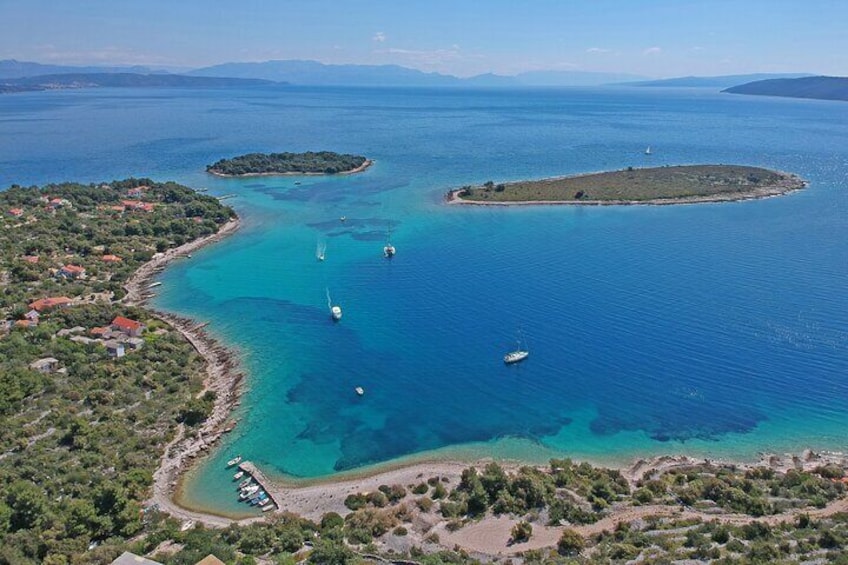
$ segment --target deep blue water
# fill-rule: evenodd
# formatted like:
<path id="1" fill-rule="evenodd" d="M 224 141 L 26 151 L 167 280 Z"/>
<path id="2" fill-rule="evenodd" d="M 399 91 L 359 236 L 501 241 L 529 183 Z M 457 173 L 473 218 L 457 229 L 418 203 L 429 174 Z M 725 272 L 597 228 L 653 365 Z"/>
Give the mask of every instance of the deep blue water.
<path id="1" fill-rule="evenodd" d="M 616 462 L 639 455 L 684 452 L 714 457 L 752 457 L 762 450 L 845 449 L 848 429 L 848 191 L 848 112 L 844 103 L 733 96 L 700 89 L 381 90 L 280 88 L 245 90 L 86 90 L 0 96 L 0 185 L 72 180 L 100 181 L 132 175 L 177 180 L 224 195 L 245 220 L 240 233 L 167 270 L 156 305 L 195 317 L 241 351 L 250 376 L 237 430 L 186 487 L 186 498 L 203 507 L 232 508 L 219 494 L 229 480 L 220 463 L 237 451 L 272 473 L 297 477 L 321 476 L 411 456 L 492 455 L 533 459 L 553 454 Z M 810 180 L 810 189 L 784 197 L 740 203 L 661 207 L 565 207 L 495 208 L 445 206 L 442 193 L 462 184 L 544 177 L 624 167 L 690 163 L 740 163 L 792 171 Z M 377 160 L 364 174 L 345 177 L 219 179 L 206 176 L 203 167 L 221 157 L 254 151 L 323 149 L 359 153 Z M 521 331 L 532 354 L 523 364 L 507 367 L 500 360 Z M 325 291 L 345 309 L 341 323 L 330 322 Z M 399 253 L 391 262 L 381 258 L 389 234 Z M 315 261 L 316 244 L 327 244 L 327 261 Z"/>

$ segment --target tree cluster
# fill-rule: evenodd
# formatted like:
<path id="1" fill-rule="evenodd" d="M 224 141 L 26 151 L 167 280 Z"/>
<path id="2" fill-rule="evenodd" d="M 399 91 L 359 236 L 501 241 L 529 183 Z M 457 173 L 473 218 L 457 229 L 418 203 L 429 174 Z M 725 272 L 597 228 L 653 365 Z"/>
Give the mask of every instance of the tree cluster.
<path id="1" fill-rule="evenodd" d="M 267 154 L 261 153 L 252 153 L 228 159 L 222 159 L 211 165 L 207 166 L 207 171 L 219 174 L 235 176 L 251 174 L 283 174 L 290 173 L 335 174 L 354 170 L 365 164 L 366 158 L 361 156 L 324 151 L 316 152 L 292 153 L 288 152 Z"/>

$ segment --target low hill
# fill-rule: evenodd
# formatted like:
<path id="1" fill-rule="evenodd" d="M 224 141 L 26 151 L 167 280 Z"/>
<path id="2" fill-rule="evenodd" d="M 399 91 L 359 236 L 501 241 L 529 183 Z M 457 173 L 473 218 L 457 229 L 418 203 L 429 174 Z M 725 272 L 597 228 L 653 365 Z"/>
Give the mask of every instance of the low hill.
<path id="1" fill-rule="evenodd" d="M 75 73 L 126 73 L 149 74 L 167 74 L 168 71 L 144 66 L 81 66 L 48 64 L 10 59 L 0 60 L 0 79 L 21 78 L 35 76 Z"/>
<path id="2" fill-rule="evenodd" d="M 772 96 L 814 99 L 848 101 L 848 77 L 817 76 L 792 79 L 777 79 L 757 81 L 725 89 L 723 92 L 738 94 Z"/>
<path id="3" fill-rule="evenodd" d="M 198 88 L 271 85 L 275 83 L 267 80 L 213 77 L 197 77 L 181 75 L 158 74 L 110 73 L 71 73 L 65 74 L 46 75 L 4 80 L 0 81 L 0 92 L 13 92 L 79 88 L 112 87 L 188 87 Z"/>
<path id="4" fill-rule="evenodd" d="M 759 74 L 748 74 L 713 76 L 691 76 L 645 81 L 621 83 L 622 86 L 659 87 L 706 87 L 725 88 L 755 81 L 771 79 L 786 78 L 797 78 L 811 76 L 808 74 L 799 73 L 783 74 L 757 73 Z"/>

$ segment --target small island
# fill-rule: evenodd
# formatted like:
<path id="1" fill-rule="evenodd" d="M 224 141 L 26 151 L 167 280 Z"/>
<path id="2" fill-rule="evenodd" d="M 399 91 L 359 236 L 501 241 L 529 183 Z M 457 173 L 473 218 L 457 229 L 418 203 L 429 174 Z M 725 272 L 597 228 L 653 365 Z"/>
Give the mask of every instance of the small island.
<path id="1" fill-rule="evenodd" d="M 251 153 L 228 159 L 222 159 L 211 165 L 207 166 L 207 172 L 220 176 L 233 177 L 238 176 L 283 175 L 320 175 L 351 174 L 361 172 L 371 165 L 372 161 L 363 156 L 324 151 L 316 152 L 292 153 L 288 152 L 267 154 L 261 153 Z"/>
<path id="2" fill-rule="evenodd" d="M 622 205 L 633 204 L 672 204 L 731 201 L 776 196 L 806 187 L 805 181 L 796 175 L 755 167 L 735 165 L 688 165 L 647 168 L 628 168 L 623 170 L 547 179 L 496 184 L 491 180 L 480 186 L 466 186 L 449 192 L 447 198 L 450 203 L 507 205 L 516 204 Z"/>

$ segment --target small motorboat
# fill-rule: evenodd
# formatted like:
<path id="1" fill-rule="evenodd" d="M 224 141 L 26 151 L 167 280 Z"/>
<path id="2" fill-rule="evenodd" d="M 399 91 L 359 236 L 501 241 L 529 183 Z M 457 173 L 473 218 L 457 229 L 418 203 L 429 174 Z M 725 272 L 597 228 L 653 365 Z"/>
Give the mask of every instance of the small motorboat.
<path id="1" fill-rule="evenodd" d="M 239 483 L 238 488 L 239 490 L 243 489 L 251 484 L 252 480 L 252 477 L 248 477 L 248 478 Z"/>
<path id="2" fill-rule="evenodd" d="M 363 396 L 365 392 L 363 387 L 359 386 L 358 386 L 354 389 L 356 393 L 356 394 L 360 396 Z"/>
<path id="3" fill-rule="evenodd" d="M 245 474 L 246 473 L 242 470 L 239 470 L 238 472 L 233 475 L 233 480 L 238 480 L 242 478 Z"/>
<path id="4" fill-rule="evenodd" d="M 338 321 L 341 320 L 342 316 L 342 311 L 340 307 L 340 306 L 335 305 L 331 307 L 331 316 L 334 321 Z"/>
<path id="5" fill-rule="evenodd" d="M 232 467 L 236 465 L 241 462 L 242 458 L 243 457 L 239 455 L 227 461 L 227 467 Z"/>
<path id="6" fill-rule="evenodd" d="M 392 258 L 396 253 L 396 248 L 390 243 L 385 246 L 384 247 L 384 256 L 387 258 Z"/>

